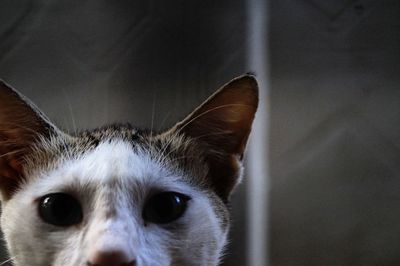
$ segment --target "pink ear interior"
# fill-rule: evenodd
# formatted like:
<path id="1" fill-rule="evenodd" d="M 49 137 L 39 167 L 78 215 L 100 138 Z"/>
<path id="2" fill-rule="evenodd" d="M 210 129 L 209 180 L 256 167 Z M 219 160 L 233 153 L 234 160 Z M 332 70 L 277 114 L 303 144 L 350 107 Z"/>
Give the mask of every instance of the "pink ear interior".
<path id="1" fill-rule="evenodd" d="M 29 152 L 32 145 L 39 137 L 48 135 L 52 126 L 46 121 L 45 117 L 37 108 L 21 95 L 5 83 L 0 81 L 0 191 L 5 199 L 10 197 L 24 177 L 23 168 L 23 157 Z"/>

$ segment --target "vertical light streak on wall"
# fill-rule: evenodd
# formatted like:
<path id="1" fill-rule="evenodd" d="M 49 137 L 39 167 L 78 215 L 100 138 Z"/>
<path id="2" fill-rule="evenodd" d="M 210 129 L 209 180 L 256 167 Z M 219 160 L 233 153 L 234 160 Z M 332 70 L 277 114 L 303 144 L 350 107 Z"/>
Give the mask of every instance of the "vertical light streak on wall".
<path id="1" fill-rule="evenodd" d="M 268 114 L 268 81 L 269 71 L 267 51 L 268 51 L 267 39 L 268 19 L 267 21 L 268 9 L 268 0 L 247 0 L 248 34 L 247 38 L 248 42 L 247 52 L 248 60 L 248 69 L 255 72 L 259 83 L 260 93 L 260 100 L 259 107 L 250 139 L 250 145 L 247 164 L 248 182 L 248 240 L 247 265 L 252 266 L 264 266 L 268 265 L 268 211 L 269 207 L 268 200 L 269 182 L 268 139 L 268 125 L 269 121 Z"/>

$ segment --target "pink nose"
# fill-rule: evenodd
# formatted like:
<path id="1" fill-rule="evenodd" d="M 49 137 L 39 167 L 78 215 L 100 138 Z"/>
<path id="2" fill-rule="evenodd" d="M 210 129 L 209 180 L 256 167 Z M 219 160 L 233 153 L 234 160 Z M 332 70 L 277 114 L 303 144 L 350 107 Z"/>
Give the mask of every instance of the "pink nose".
<path id="1" fill-rule="evenodd" d="M 92 257 L 87 263 L 87 266 L 135 266 L 136 264 L 135 260 L 128 258 L 126 254 L 122 252 L 116 251 L 109 251 L 105 252 L 104 251 L 100 252 L 96 252 Z"/>

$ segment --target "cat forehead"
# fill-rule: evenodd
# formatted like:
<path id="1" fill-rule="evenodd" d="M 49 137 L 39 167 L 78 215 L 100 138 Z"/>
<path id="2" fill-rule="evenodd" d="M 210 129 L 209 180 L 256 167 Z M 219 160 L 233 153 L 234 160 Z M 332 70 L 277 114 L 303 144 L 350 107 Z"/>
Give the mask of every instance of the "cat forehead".
<path id="1" fill-rule="evenodd" d="M 88 152 L 76 159 L 66 164 L 66 165 L 62 170 L 67 171 L 76 176 L 79 175 L 98 182 L 103 183 L 113 182 L 117 179 L 124 179 L 128 178 L 139 179 L 145 179 L 154 176 L 167 176 L 172 174 L 167 171 L 166 167 L 162 167 L 161 163 L 157 161 L 157 158 L 152 158 L 149 153 L 142 149 L 133 149 L 131 143 L 121 140 L 112 140 L 105 142 L 100 142 L 96 148 Z"/>
<path id="2" fill-rule="evenodd" d="M 96 186 L 119 185 L 128 187 L 134 185 L 145 185 L 163 188 L 176 186 L 184 183 L 185 178 L 184 174 L 177 169 L 171 169 L 168 164 L 163 161 L 162 158 L 141 147 L 134 147 L 132 143 L 126 140 L 118 139 L 114 139 L 101 142 L 95 147 L 77 157 L 75 157 L 61 161 L 56 168 L 44 174 L 44 176 L 42 171 L 40 178 L 47 182 L 41 182 L 43 186 L 52 187 L 79 186 L 83 187 L 92 186 Z"/>

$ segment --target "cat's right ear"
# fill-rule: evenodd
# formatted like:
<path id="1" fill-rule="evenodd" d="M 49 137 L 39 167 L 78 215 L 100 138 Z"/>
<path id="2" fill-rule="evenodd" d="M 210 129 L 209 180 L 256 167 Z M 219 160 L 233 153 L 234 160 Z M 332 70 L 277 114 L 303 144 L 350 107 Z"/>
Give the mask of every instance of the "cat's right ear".
<path id="1" fill-rule="evenodd" d="M 0 192 L 2 201 L 10 198 L 20 183 L 24 179 L 23 162 L 24 158 L 32 149 L 32 145 L 40 138 L 49 136 L 53 132 L 57 131 L 56 127 L 50 123 L 48 119 L 27 99 L 2 81 L 0 79 Z"/>
<path id="2" fill-rule="evenodd" d="M 227 203 L 233 190 L 240 181 L 242 174 L 242 160 L 246 145 L 251 129 L 252 124 L 258 105 L 258 86 L 255 77 L 251 75 L 245 75 L 234 79 L 223 86 L 218 90 L 182 121 L 175 125 L 170 131 L 182 133 L 204 146 L 204 152 L 205 160 L 208 165 L 208 177 L 215 192 Z"/>

